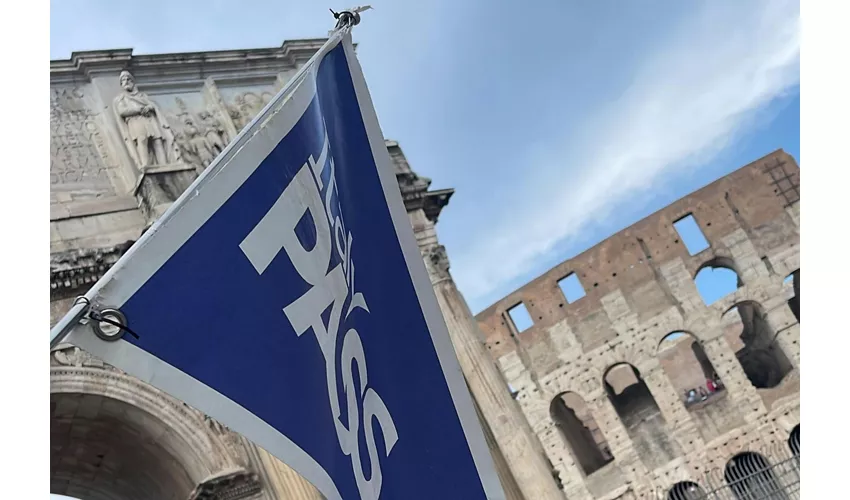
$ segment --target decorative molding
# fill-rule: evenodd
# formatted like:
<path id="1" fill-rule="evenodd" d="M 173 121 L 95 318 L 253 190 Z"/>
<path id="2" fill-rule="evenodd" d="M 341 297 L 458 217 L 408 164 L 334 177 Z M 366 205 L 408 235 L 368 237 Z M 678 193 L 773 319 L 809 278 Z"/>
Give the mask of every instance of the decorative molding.
<path id="1" fill-rule="evenodd" d="M 190 500 L 237 500 L 247 498 L 256 495 L 262 491 L 262 486 L 256 473 L 243 470 L 236 470 L 218 474 L 206 480 L 196 487 L 189 497 Z"/>
<path id="2" fill-rule="evenodd" d="M 412 170 L 404 154 L 397 142 L 392 140 L 384 140 L 394 167 L 397 181 L 407 212 L 413 212 L 422 208 L 427 218 L 435 224 L 443 208 L 448 204 L 449 200 L 454 193 L 453 189 L 428 190 L 432 182 L 430 178 L 419 175 Z"/>
<path id="3" fill-rule="evenodd" d="M 138 208 L 138 202 L 133 196 L 112 196 L 88 200 L 84 200 L 65 203 L 51 203 L 50 210 L 50 221 L 54 221 L 72 218 L 113 213 L 123 211 L 134 210 Z"/>
<path id="4" fill-rule="evenodd" d="M 50 286 L 52 299 L 63 298 L 83 287 L 95 284 L 134 242 L 129 241 L 124 243 L 110 247 L 94 249 L 82 249 L 56 253 L 51 255 L 50 268 Z"/>
<path id="5" fill-rule="evenodd" d="M 133 49 L 105 50 L 74 52 L 68 60 L 54 60 L 50 62 L 51 84 L 88 81 L 95 77 L 119 72 L 129 68 L 142 80 L 158 78 L 164 73 L 173 81 L 193 81 L 201 83 L 209 76 L 217 80 L 229 79 L 239 79 L 259 74 L 268 74 L 274 79 L 284 65 L 291 67 L 305 62 L 325 44 L 326 38 L 285 41 L 280 47 L 237 50 L 141 55 L 133 55 Z"/>

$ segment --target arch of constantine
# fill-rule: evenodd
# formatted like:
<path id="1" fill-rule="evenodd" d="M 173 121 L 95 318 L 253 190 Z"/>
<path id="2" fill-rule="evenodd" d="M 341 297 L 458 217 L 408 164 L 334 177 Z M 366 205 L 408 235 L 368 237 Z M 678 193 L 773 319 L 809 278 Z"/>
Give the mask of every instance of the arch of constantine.
<path id="1" fill-rule="evenodd" d="M 723 481 L 756 464 L 782 460 L 781 446 L 799 458 L 799 171 L 793 159 L 778 151 L 685 198 L 555 268 L 474 317 L 452 279 L 445 250 L 436 237 L 436 223 L 454 190 L 430 190 L 430 180 L 413 172 L 397 142 L 386 141 L 407 210 L 508 500 L 554 500 L 580 498 L 689 498 L 694 491 L 712 489 L 703 479 L 713 469 Z M 51 325 L 127 250 L 323 43 L 323 39 L 288 41 L 274 48 L 175 54 L 134 55 L 131 50 L 76 52 L 67 60 L 51 61 L 50 119 L 51 127 Z M 318 492 L 283 463 L 203 414 L 66 343 L 51 350 L 51 492 L 89 500 L 140 499 L 320 499 Z M 693 279 L 705 266 L 729 269 L 741 281 L 733 293 L 705 306 Z M 673 223 L 692 213 L 710 243 L 709 248 L 691 256 L 676 236 Z M 704 383 L 707 376 L 723 385 L 704 400 L 687 402 L 683 392 Z M 557 281 L 575 274 L 586 295 L 568 302 Z M 534 324 L 520 332 L 508 313 L 521 302 Z M 735 487 L 749 488 L 749 475 Z"/>

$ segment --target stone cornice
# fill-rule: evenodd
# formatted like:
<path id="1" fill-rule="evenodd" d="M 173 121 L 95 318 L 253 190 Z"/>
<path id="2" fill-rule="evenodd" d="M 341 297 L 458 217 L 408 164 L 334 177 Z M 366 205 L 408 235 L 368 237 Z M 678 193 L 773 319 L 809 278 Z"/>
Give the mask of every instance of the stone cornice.
<path id="1" fill-rule="evenodd" d="M 77 83 L 87 81 L 101 73 L 115 73 L 129 68 L 140 81 L 166 73 L 169 80 L 190 79 L 201 81 L 211 76 L 217 79 L 239 78 L 258 73 L 273 74 L 307 61 L 325 43 L 326 38 L 286 40 L 280 47 L 162 54 L 134 55 L 132 49 L 101 50 L 74 52 L 68 60 L 54 60 L 50 62 L 51 83 Z"/>
<path id="2" fill-rule="evenodd" d="M 50 268 L 50 287 L 51 299 L 65 298 L 80 290 L 87 288 L 96 283 L 134 242 L 130 241 L 115 246 L 96 249 L 84 249 L 55 253 L 51 255 Z"/>

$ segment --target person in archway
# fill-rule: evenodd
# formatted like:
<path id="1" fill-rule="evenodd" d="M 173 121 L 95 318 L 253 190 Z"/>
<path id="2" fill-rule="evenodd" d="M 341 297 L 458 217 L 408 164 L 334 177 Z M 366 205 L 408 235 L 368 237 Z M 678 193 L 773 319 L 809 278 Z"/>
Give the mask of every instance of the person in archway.
<path id="1" fill-rule="evenodd" d="M 699 387 L 698 392 L 699 398 L 700 396 L 701 401 L 705 401 L 707 399 L 708 395 L 706 392 L 706 390 L 701 387 Z"/>
<path id="2" fill-rule="evenodd" d="M 715 381 L 710 378 L 706 378 L 706 389 L 709 395 L 714 394 L 717 390 L 717 386 L 715 382 Z"/>
<path id="3" fill-rule="evenodd" d="M 712 378 L 715 389 L 715 391 L 722 389 L 723 389 L 723 385 L 721 380 L 719 376 L 715 373 Z"/>
<path id="4" fill-rule="evenodd" d="M 693 389 L 689 389 L 691 390 L 687 391 L 686 402 L 687 404 L 691 404 L 695 402 L 696 400 L 696 391 Z"/>

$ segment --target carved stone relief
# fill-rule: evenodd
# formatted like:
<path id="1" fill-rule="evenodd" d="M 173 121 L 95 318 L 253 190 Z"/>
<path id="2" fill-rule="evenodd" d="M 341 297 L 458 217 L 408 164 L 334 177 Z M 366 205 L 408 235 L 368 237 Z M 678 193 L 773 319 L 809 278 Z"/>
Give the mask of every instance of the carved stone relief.
<path id="1" fill-rule="evenodd" d="M 50 143 L 51 155 L 50 168 L 51 202 L 85 200 L 116 194 L 108 172 L 110 165 L 103 136 L 95 122 L 95 116 L 86 106 L 83 100 L 83 92 L 78 88 L 53 88 L 50 92 Z"/>
<path id="2" fill-rule="evenodd" d="M 55 364 L 64 366 L 105 368 L 110 369 L 113 368 L 102 361 L 76 346 L 70 346 L 68 347 L 55 350 L 51 353 L 53 358 L 51 364 Z"/>
<path id="3" fill-rule="evenodd" d="M 235 126 L 239 131 L 243 128 L 270 102 L 274 95 L 271 91 L 253 90 L 237 94 L 228 105 L 228 109 Z"/>
<path id="4" fill-rule="evenodd" d="M 191 112 L 185 101 L 180 97 L 176 97 L 174 101 L 176 105 L 176 111 L 167 117 L 176 132 L 175 138 L 182 160 L 194 166 L 200 171 L 207 167 L 224 148 L 231 139 L 224 126 L 216 116 L 215 112 L 208 109 L 203 109 L 196 113 Z"/>

